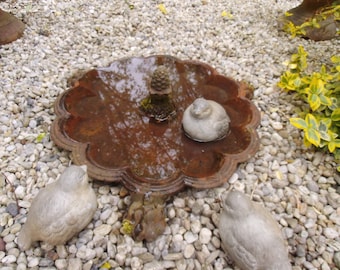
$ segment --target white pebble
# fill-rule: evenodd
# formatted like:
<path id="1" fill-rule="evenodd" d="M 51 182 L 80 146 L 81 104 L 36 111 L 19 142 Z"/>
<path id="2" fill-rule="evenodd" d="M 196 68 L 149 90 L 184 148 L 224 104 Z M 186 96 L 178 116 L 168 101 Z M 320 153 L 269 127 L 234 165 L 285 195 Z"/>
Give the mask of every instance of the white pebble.
<path id="1" fill-rule="evenodd" d="M 23 263 L 18 263 L 16 270 L 26 270 L 27 269 L 27 265 Z"/>
<path id="2" fill-rule="evenodd" d="M 120 216 L 120 213 L 119 213 L 115 211 L 114 210 L 109 218 L 108 218 L 106 223 L 110 225 L 111 225 L 117 222 Z"/>
<path id="3" fill-rule="evenodd" d="M 82 270 L 82 263 L 80 258 L 73 258 L 69 259 L 68 265 L 68 269 L 71 270 L 71 269 L 74 270 Z"/>
<path id="4" fill-rule="evenodd" d="M 194 242 L 198 239 L 198 235 L 193 233 L 194 232 L 188 231 L 184 234 L 184 240 L 185 238 L 186 242 L 190 244 Z"/>
<path id="5" fill-rule="evenodd" d="M 35 267 L 39 265 L 39 258 L 37 257 L 33 257 L 29 259 L 28 262 L 28 267 L 33 268 L 31 267 Z"/>
<path id="6" fill-rule="evenodd" d="M 195 233 L 199 233 L 201 229 L 202 226 L 199 220 L 193 220 L 191 223 L 191 230 L 195 235 Z"/>
<path id="7" fill-rule="evenodd" d="M 131 253 L 133 256 L 137 256 L 141 254 L 143 254 L 147 252 L 147 249 L 144 247 L 134 246 L 136 247 L 132 247 L 132 249 Z"/>
<path id="8" fill-rule="evenodd" d="M 15 189 L 15 193 L 18 199 L 23 199 L 25 197 L 26 193 L 26 188 L 20 185 Z"/>
<path id="9" fill-rule="evenodd" d="M 324 228 L 323 232 L 326 237 L 331 239 L 335 239 L 335 238 L 339 237 L 339 233 L 333 228 L 327 227 L 328 228 Z"/>
<path id="10" fill-rule="evenodd" d="M 238 175 L 237 173 L 233 173 L 233 174 L 228 181 L 228 183 L 232 184 L 236 182 L 237 181 L 239 176 Z"/>
<path id="11" fill-rule="evenodd" d="M 248 174 L 249 173 L 250 174 L 254 172 L 254 164 L 253 163 L 249 163 L 245 166 L 247 167 L 245 168 Z"/>
<path id="12" fill-rule="evenodd" d="M 111 209 L 107 209 L 105 210 L 100 214 L 100 218 L 102 221 L 106 221 L 110 215 L 111 215 L 112 211 Z"/>
<path id="13" fill-rule="evenodd" d="M 184 208 L 185 206 L 185 200 L 182 198 L 175 198 L 173 202 L 174 207 L 179 208 Z"/>
<path id="14" fill-rule="evenodd" d="M 126 255 L 123 253 L 120 253 L 116 254 L 115 258 L 118 264 L 122 266 L 123 265 L 124 265 L 126 259 Z"/>
<path id="15" fill-rule="evenodd" d="M 17 260 L 16 256 L 12 255 L 8 255 L 6 256 L 3 258 L 2 258 L 1 262 L 5 264 L 10 264 L 16 262 L 16 258 Z"/>
<path id="16" fill-rule="evenodd" d="M 130 263 L 132 269 L 137 270 L 142 269 L 142 261 L 137 257 L 132 257 Z"/>
<path id="17" fill-rule="evenodd" d="M 66 258 L 68 254 L 66 249 L 64 245 L 58 245 L 56 248 L 57 253 L 59 258 L 64 259 Z"/>
<path id="18" fill-rule="evenodd" d="M 170 261 L 174 261 L 179 260 L 183 258 L 183 254 L 181 253 L 169 253 L 165 255 L 163 255 L 163 258 L 166 262 L 167 260 Z"/>
<path id="19" fill-rule="evenodd" d="M 171 219 L 175 218 L 176 214 L 176 212 L 174 208 L 172 207 L 168 209 L 167 214 L 168 218 Z"/>
<path id="20" fill-rule="evenodd" d="M 276 130 L 281 130 L 283 127 L 282 123 L 280 122 L 272 122 L 272 127 Z"/>
<path id="21" fill-rule="evenodd" d="M 202 228 L 202 229 L 199 234 L 199 239 L 202 244 L 207 244 L 209 243 L 211 239 L 212 233 L 208 228 Z"/>
<path id="22" fill-rule="evenodd" d="M 98 235 L 103 236 L 108 235 L 112 228 L 111 225 L 105 224 L 103 224 L 95 228 L 93 232 L 94 232 L 95 235 Z"/>
<path id="23" fill-rule="evenodd" d="M 191 244 L 187 244 L 189 245 L 186 245 L 184 249 L 183 254 L 186 259 L 190 258 L 194 255 L 195 251 L 195 249 L 193 245 Z"/>
<path id="24" fill-rule="evenodd" d="M 57 268 L 58 269 L 66 269 L 67 265 L 67 260 L 65 259 L 58 259 L 56 260 L 55 261 L 55 265 Z"/>

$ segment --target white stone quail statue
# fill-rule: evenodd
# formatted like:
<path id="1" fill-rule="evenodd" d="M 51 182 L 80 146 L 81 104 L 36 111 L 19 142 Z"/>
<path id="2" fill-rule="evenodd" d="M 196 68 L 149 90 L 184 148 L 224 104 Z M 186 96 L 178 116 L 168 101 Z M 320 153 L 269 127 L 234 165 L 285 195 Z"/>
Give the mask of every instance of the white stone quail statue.
<path id="1" fill-rule="evenodd" d="M 86 227 L 93 217 L 97 207 L 97 202 L 95 192 L 88 183 L 87 166 L 77 166 L 73 165 L 65 169 L 57 181 L 50 184 L 40 191 L 34 199 L 29 210 L 26 222 L 23 226 L 18 236 L 17 243 L 21 250 L 26 250 L 30 248 L 33 242 L 38 241 L 43 241 L 51 245 L 57 245 L 64 244 L 76 234 Z"/>
<path id="2" fill-rule="evenodd" d="M 208 142 L 218 140 L 223 138 L 228 133 L 229 127 L 230 119 L 225 110 L 220 104 L 212 100 L 207 100 L 203 98 L 197 98 L 184 112 L 182 122 L 184 130 L 187 136 L 196 141 L 204 142 Z"/>
<path id="3" fill-rule="evenodd" d="M 238 191 L 229 191 L 222 199 L 223 208 L 220 217 L 219 230 L 224 249 L 228 255 L 241 270 L 291 270 L 291 265 L 289 261 L 287 249 L 279 227 L 277 223 L 268 210 L 267 210 L 260 205 L 253 202 L 244 194 Z"/>

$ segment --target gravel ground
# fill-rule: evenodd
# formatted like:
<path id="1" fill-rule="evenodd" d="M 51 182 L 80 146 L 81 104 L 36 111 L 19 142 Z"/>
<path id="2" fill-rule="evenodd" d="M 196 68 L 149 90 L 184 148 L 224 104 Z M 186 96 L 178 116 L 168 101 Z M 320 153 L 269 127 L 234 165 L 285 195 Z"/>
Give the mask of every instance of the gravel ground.
<path id="1" fill-rule="evenodd" d="M 298 5 L 301 1 L 289 0 L 284 1 L 268 0 L 201 1 L 197 0 L 163 1 L 168 13 L 164 14 L 157 8 L 160 1 L 126 0 L 61 1 L 51 0 L 32 1 L 24 0 L 0 2 L 0 8 L 10 12 L 25 22 L 26 28 L 23 38 L 0 48 L 0 171 L 0 232 L 6 246 L 0 249 L 0 269 L 96 269 L 109 265 L 114 269 L 236 269 L 222 250 L 217 224 L 220 211 L 218 195 L 227 189 L 235 188 L 253 195 L 253 199 L 263 203 L 276 218 L 288 243 L 293 269 L 340 269 L 340 215 L 339 176 L 335 171 L 335 163 L 332 156 L 303 147 L 301 133 L 288 123 L 300 103 L 275 86 L 285 67 L 282 63 L 301 45 L 310 53 L 311 68 L 316 68 L 322 63 L 329 63 L 329 56 L 339 53 L 339 40 L 317 42 L 290 37 L 277 29 L 277 18 L 285 11 Z M 106 65 L 119 58 L 131 56 L 146 56 L 155 54 L 168 54 L 184 59 L 196 59 L 210 64 L 221 73 L 239 80 L 246 80 L 255 86 L 254 102 L 261 111 L 262 120 L 258 130 L 261 140 L 260 149 L 254 158 L 240 165 L 227 184 L 219 188 L 201 191 L 189 189 L 178 194 L 167 205 L 167 227 L 165 233 L 152 243 L 135 242 L 118 231 L 130 197 L 121 198 L 119 194 L 121 187 L 94 183 L 99 205 L 93 220 L 86 229 L 63 246 L 51 247 L 45 244 L 38 244 L 26 252 L 21 252 L 16 245 L 16 237 L 25 219 L 30 203 L 39 190 L 56 178 L 71 161 L 70 153 L 57 148 L 49 137 L 49 127 L 55 116 L 52 107 L 57 96 L 68 88 L 68 79 L 76 72 Z M 15 213 L 15 195 L 19 200 L 20 212 Z M 41 141 L 36 138 L 43 133 L 47 134 Z M 233 16 L 220 16 L 225 11 Z M 135 6 L 129 9 L 129 3 Z M 8 183 L 3 175 L 13 184 Z"/>

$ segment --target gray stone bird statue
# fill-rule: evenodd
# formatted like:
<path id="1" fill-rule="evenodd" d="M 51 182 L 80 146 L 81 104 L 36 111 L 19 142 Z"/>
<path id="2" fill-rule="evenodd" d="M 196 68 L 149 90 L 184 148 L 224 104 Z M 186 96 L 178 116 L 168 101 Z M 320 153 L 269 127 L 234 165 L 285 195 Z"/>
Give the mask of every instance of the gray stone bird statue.
<path id="1" fill-rule="evenodd" d="M 21 250 L 26 250 L 30 248 L 33 242 L 38 241 L 43 241 L 51 245 L 57 245 L 64 244 L 76 234 L 86 227 L 93 217 L 97 207 L 97 202 L 95 193 L 88 181 L 87 166 L 78 166 L 72 165 L 64 170 L 60 177 L 57 181 L 50 184 L 40 191 L 34 199 L 28 212 L 27 219 L 20 232 L 17 241 L 18 245 Z"/>
<path id="2" fill-rule="evenodd" d="M 218 140 L 224 137 L 228 133 L 229 127 L 230 119 L 225 110 L 220 104 L 212 100 L 207 100 L 203 98 L 196 98 L 192 104 L 187 107 L 183 114 L 182 124 L 186 135 L 190 138 L 196 141 L 203 142 L 208 142 Z"/>
<path id="3" fill-rule="evenodd" d="M 291 270 L 291 265 L 289 261 L 287 248 L 279 227 L 277 223 L 268 210 L 264 208 L 260 205 L 253 202 L 244 194 L 238 191 L 231 191 L 222 197 L 223 208 L 220 217 L 219 230 L 224 249 L 228 255 L 241 270 Z"/>

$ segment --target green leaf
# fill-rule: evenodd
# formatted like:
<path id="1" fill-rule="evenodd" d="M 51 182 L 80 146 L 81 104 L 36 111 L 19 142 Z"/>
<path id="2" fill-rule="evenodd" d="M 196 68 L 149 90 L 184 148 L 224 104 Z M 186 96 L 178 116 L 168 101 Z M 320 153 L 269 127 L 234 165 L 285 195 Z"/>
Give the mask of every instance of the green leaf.
<path id="1" fill-rule="evenodd" d="M 322 131 L 327 132 L 327 131 L 331 125 L 332 123 L 331 119 L 327 118 L 322 118 L 324 119 L 319 120 L 319 131 Z"/>
<path id="2" fill-rule="evenodd" d="M 332 103 L 330 106 L 328 106 L 329 109 L 333 111 L 337 109 L 338 105 L 337 106 L 338 102 L 338 99 L 334 97 L 329 98 L 331 99 Z"/>
<path id="3" fill-rule="evenodd" d="M 321 139 L 325 141 L 329 142 L 331 141 L 331 137 L 330 136 L 327 132 L 323 131 L 320 131 L 319 129 L 319 134 Z"/>
<path id="4" fill-rule="evenodd" d="M 283 29 L 284 31 L 288 33 L 294 38 L 298 33 L 298 27 L 297 27 L 290 21 L 288 21 L 288 22 L 284 24 Z"/>
<path id="5" fill-rule="evenodd" d="M 290 121 L 291 125 L 292 125 L 297 128 L 299 129 L 303 129 L 303 130 L 308 128 L 308 126 L 305 120 L 301 118 L 290 118 Z"/>
<path id="6" fill-rule="evenodd" d="M 314 72 L 312 79 L 310 83 L 310 89 L 311 93 L 315 94 L 319 94 L 324 92 L 325 90 L 324 86 L 324 82 L 319 78 L 317 78 L 317 74 L 315 73 Z"/>
<path id="7" fill-rule="evenodd" d="M 333 79 L 333 75 L 332 75 L 329 73 L 328 73 L 325 65 L 322 65 L 320 71 L 320 79 L 324 81 L 328 81 L 327 82 Z"/>
<path id="8" fill-rule="evenodd" d="M 329 133 L 328 134 L 328 130 L 332 123 L 331 119 L 327 118 L 324 118 L 319 121 L 319 127 L 318 129 L 321 139 L 327 141 L 327 142 L 331 141 L 331 137 Z"/>
<path id="9" fill-rule="evenodd" d="M 320 107 L 321 103 L 319 96 L 316 94 L 312 94 L 308 95 L 308 96 L 307 100 L 312 110 L 315 111 Z"/>
<path id="10" fill-rule="evenodd" d="M 340 149 L 339 148 L 335 150 L 333 154 L 334 154 L 335 159 L 338 161 L 340 161 Z"/>
<path id="11" fill-rule="evenodd" d="M 299 88 L 301 84 L 301 78 L 298 76 L 296 76 L 293 81 L 293 86 L 294 84 L 295 88 Z"/>
<path id="12" fill-rule="evenodd" d="M 277 85 L 281 88 L 287 90 L 295 91 L 299 88 L 301 84 L 301 80 L 298 74 L 290 72 L 291 71 L 287 71 L 281 76 L 280 80 Z"/>
<path id="13" fill-rule="evenodd" d="M 340 121 L 340 108 L 336 108 L 332 113 L 331 116 L 331 120 L 334 121 Z"/>
<path id="14" fill-rule="evenodd" d="M 305 135 L 307 140 L 311 143 L 317 147 L 320 145 L 320 138 L 321 140 L 319 132 L 318 133 L 315 129 L 311 128 L 306 130 L 305 131 Z"/>
<path id="15" fill-rule="evenodd" d="M 311 128 L 316 130 L 317 129 L 319 125 L 318 126 L 318 122 L 315 117 L 311 114 L 307 114 L 305 118 L 305 120 L 308 126 L 308 130 L 309 129 Z"/>
<path id="16" fill-rule="evenodd" d="M 306 147 L 310 147 L 312 145 L 311 142 L 310 143 L 306 137 L 305 135 L 303 139 L 304 144 Z"/>
<path id="17" fill-rule="evenodd" d="M 335 55 L 331 57 L 331 61 L 335 64 L 340 63 L 340 55 Z"/>
<path id="18" fill-rule="evenodd" d="M 332 100 L 328 97 L 322 94 L 319 95 L 319 96 L 321 104 L 328 106 L 331 106 L 332 104 Z"/>
<path id="19" fill-rule="evenodd" d="M 313 17 L 312 22 L 312 27 L 316 28 L 320 28 L 320 25 L 315 17 L 314 19 Z"/>
<path id="20" fill-rule="evenodd" d="M 336 139 L 328 143 L 328 146 L 329 152 L 333 153 L 336 149 L 336 148 L 340 148 L 340 139 Z"/>
<path id="21" fill-rule="evenodd" d="M 308 53 L 305 51 L 303 46 L 301 45 L 299 45 L 298 50 L 298 54 L 299 56 L 304 58 L 308 56 Z"/>
<path id="22" fill-rule="evenodd" d="M 299 63 L 300 71 L 302 71 L 306 69 L 307 67 L 307 60 L 306 60 L 308 55 L 309 54 L 305 51 L 303 46 L 301 44 L 298 48 Z"/>
<path id="23" fill-rule="evenodd" d="M 306 85 L 310 85 L 311 81 L 311 80 L 310 76 L 306 76 L 301 78 L 302 83 Z"/>
<path id="24" fill-rule="evenodd" d="M 336 154 L 339 154 L 340 152 L 340 151 L 336 149 L 339 149 L 340 147 L 340 140 L 336 138 L 338 137 L 338 135 L 337 133 L 330 131 L 327 133 L 329 134 L 331 139 L 330 140 L 328 143 L 328 148 L 329 152 L 334 153 L 336 151 Z"/>
<path id="25" fill-rule="evenodd" d="M 286 11 L 285 14 L 286 18 L 287 17 L 294 15 L 288 11 Z"/>

